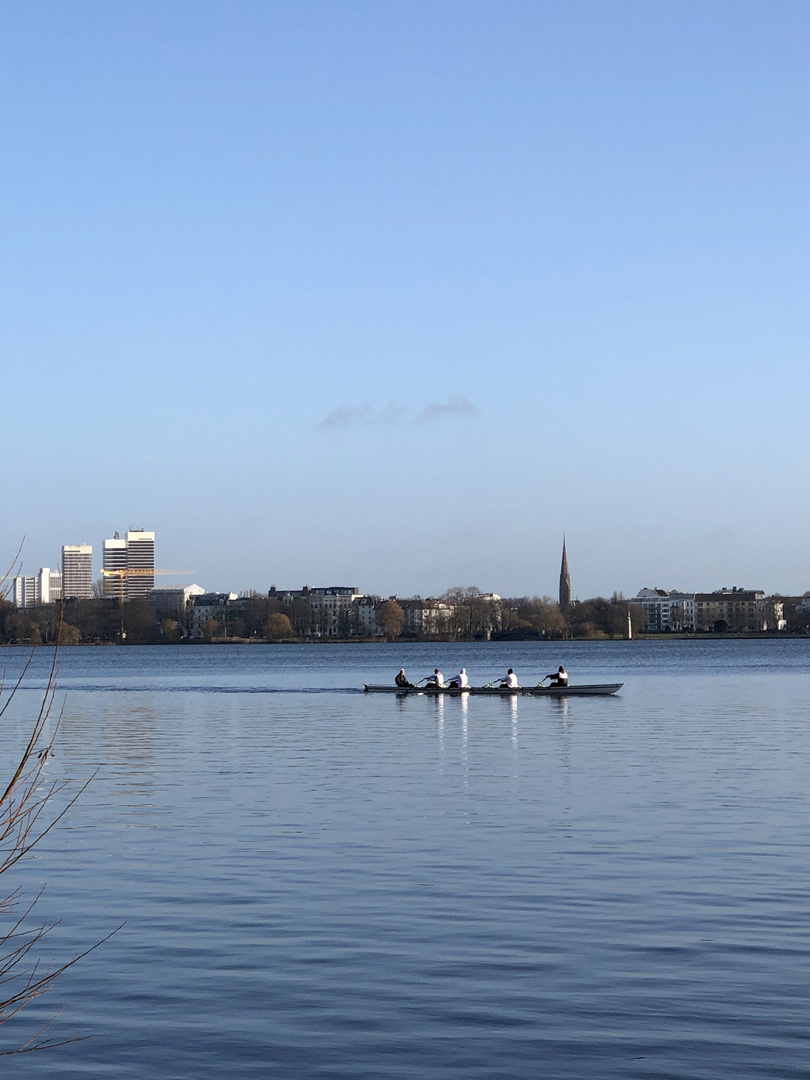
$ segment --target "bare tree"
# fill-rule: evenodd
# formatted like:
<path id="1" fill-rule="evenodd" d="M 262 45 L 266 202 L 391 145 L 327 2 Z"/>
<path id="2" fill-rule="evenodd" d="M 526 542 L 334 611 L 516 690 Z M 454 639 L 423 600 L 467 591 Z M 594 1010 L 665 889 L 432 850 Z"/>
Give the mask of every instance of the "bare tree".
<path id="1" fill-rule="evenodd" d="M 57 647 L 54 648 L 46 689 L 27 738 L 13 760 L 10 775 L 0 796 L 0 875 L 9 872 L 44 839 L 86 789 L 92 777 L 75 789 L 66 781 L 49 781 L 45 774 L 46 763 L 52 755 L 61 717 L 61 710 L 54 716 Z M 48 991 L 61 974 L 111 936 L 107 936 L 83 952 L 64 963 L 45 964 L 40 958 L 40 945 L 57 923 L 33 924 L 35 908 L 41 892 L 29 900 L 18 887 L 6 892 L 0 891 L 0 916 L 12 918 L 11 925 L 0 933 L 0 1026 L 7 1024 L 27 1005 Z M 76 1036 L 65 1038 L 48 1036 L 51 1019 L 21 1046 L 0 1050 L 0 1056 L 53 1047 L 75 1040 Z M 0 720 L 6 715 L 26 676 L 35 656 L 33 649 L 16 682 L 7 687 L 4 680 L 0 681 Z"/>
<path id="2" fill-rule="evenodd" d="M 404 619 L 404 611 L 398 602 L 393 599 L 389 599 L 380 606 L 377 618 L 381 629 L 389 640 L 393 640 L 401 635 Z"/>

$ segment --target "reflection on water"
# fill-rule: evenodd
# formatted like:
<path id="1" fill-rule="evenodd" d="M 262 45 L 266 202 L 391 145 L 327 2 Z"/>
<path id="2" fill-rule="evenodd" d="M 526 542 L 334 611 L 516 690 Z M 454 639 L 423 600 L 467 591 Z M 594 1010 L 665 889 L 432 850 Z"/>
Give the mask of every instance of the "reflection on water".
<path id="1" fill-rule="evenodd" d="M 511 736 L 514 749 L 517 750 L 518 744 L 518 698 L 515 694 L 509 697 L 509 702 L 511 726 Z"/>
<path id="2" fill-rule="evenodd" d="M 564 696 L 550 698 L 557 715 L 562 719 L 566 719 L 568 715 L 569 705 L 569 698 Z"/>
<path id="3" fill-rule="evenodd" d="M 445 748 L 444 741 L 444 699 L 443 695 L 436 695 L 432 702 L 435 715 L 438 740 L 440 753 L 439 758 L 440 770 L 444 769 L 444 752 Z"/>
<path id="4" fill-rule="evenodd" d="M 808 797 L 810 650 L 761 642 L 719 653 L 689 642 L 690 683 L 675 678 L 674 653 L 629 642 L 586 649 L 566 641 L 545 649 L 526 646 L 429 646 L 409 666 L 545 672 L 561 662 L 581 681 L 625 681 L 618 698 L 402 697 L 347 692 L 396 671 L 391 648 L 66 650 L 62 680 L 70 689 L 52 778 L 98 776 L 64 824 L 14 880 L 32 890 L 48 880 L 41 917 L 64 919 L 53 940 L 56 953 L 71 955 L 126 919 L 122 932 L 64 977 L 58 1030 L 94 1037 L 8 1068 L 14 1080 L 100 1076 L 144 1080 L 218 1080 L 222 1076 L 533 1080 L 537 1077 L 736 1080 L 807 1077 L 806 1003 L 810 987 Z M 30 696 L 16 704 L 0 734 L 4 752 L 23 730 Z M 51 1015 L 45 998 L 14 1029 L 22 1035 Z"/>
<path id="5" fill-rule="evenodd" d="M 469 765 L 468 754 L 469 732 L 468 724 L 469 722 L 469 696 L 465 694 L 453 700 L 458 703 L 461 714 L 461 756 L 463 771 L 464 785 L 467 789 L 469 781 Z"/>

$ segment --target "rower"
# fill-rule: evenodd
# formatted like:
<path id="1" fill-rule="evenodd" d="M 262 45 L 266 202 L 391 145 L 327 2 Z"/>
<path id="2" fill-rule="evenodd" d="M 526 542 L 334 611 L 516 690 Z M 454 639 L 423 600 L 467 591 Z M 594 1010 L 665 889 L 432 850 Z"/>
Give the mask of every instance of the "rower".
<path id="1" fill-rule="evenodd" d="M 395 679 L 396 686 L 402 688 L 412 688 L 412 684 L 407 679 L 404 668 L 401 668 Z"/>
<path id="2" fill-rule="evenodd" d="M 568 687 L 568 675 L 563 666 L 564 665 L 560 665 L 557 672 L 546 676 L 545 678 L 552 680 L 550 684 L 551 686 L 564 687 Z"/>
<path id="3" fill-rule="evenodd" d="M 460 670 L 459 674 L 454 677 L 449 684 L 450 688 L 463 689 L 469 687 L 469 680 L 466 672 L 466 668 L 462 667 Z"/>
<path id="4" fill-rule="evenodd" d="M 436 689 L 445 687 L 443 676 L 439 668 L 435 668 L 433 675 L 427 678 L 425 685 L 435 687 Z"/>
<path id="5" fill-rule="evenodd" d="M 506 688 L 513 689 L 519 687 L 518 679 L 512 668 L 509 668 L 506 676 L 501 679 L 500 688 Z"/>

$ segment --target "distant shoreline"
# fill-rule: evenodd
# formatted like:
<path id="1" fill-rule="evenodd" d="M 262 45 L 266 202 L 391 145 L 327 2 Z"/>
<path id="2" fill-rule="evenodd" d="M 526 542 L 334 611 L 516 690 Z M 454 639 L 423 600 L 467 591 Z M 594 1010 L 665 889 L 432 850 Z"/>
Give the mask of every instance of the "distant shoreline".
<path id="1" fill-rule="evenodd" d="M 333 637 L 284 639 L 279 641 L 255 638 L 215 638 L 208 640 L 189 640 L 173 643 L 160 642 L 151 644 L 118 642 L 86 642 L 60 645 L 59 649 L 96 648 L 196 648 L 214 645 L 285 646 L 296 645 L 319 646 L 342 645 L 371 645 L 405 647 L 413 645 L 443 645 L 447 644 L 482 645 L 507 645 L 533 643 L 561 646 L 576 644 L 631 644 L 635 642 L 732 641 L 760 640 L 786 641 L 810 640 L 810 633 L 758 632 L 693 633 L 691 634 L 677 633 L 649 635 L 637 634 L 633 639 L 600 637 L 545 638 L 525 637 L 514 637 L 489 640 L 441 637 L 420 639 L 407 638 L 390 640 L 368 637 L 337 638 Z M 0 642 L 0 648 L 53 649 L 53 643 L 33 645 L 27 642 Z"/>

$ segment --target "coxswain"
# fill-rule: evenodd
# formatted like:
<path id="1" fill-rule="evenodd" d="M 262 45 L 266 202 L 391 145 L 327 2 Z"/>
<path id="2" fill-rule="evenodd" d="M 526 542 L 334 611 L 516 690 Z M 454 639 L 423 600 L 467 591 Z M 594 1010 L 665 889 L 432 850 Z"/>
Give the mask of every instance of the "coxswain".
<path id="1" fill-rule="evenodd" d="M 509 668 L 506 676 L 501 679 L 500 688 L 514 689 L 519 687 L 518 679 L 512 668 Z"/>
<path id="2" fill-rule="evenodd" d="M 469 680 L 466 672 L 466 668 L 462 667 L 458 675 L 454 676 L 449 685 L 452 688 L 461 689 L 469 687 Z"/>
<path id="3" fill-rule="evenodd" d="M 432 686 L 436 688 L 444 688 L 444 678 L 439 668 L 436 668 L 433 675 L 427 678 L 426 683 L 427 686 Z"/>
<path id="4" fill-rule="evenodd" d="M 568 675 L 563 666 L 564 665 L 560 665 L 557 672 L 551 674 L 544 677 L 551 680 L 550 686 L 564 687 L 568 687 Z"/>
<path id="5" fill-rule="evenodd" d="M 407 679 L 404 668 L 401 668 L 395 679 L 396 686 L 400 688 L 412 688 L 412 684 Z"/>

